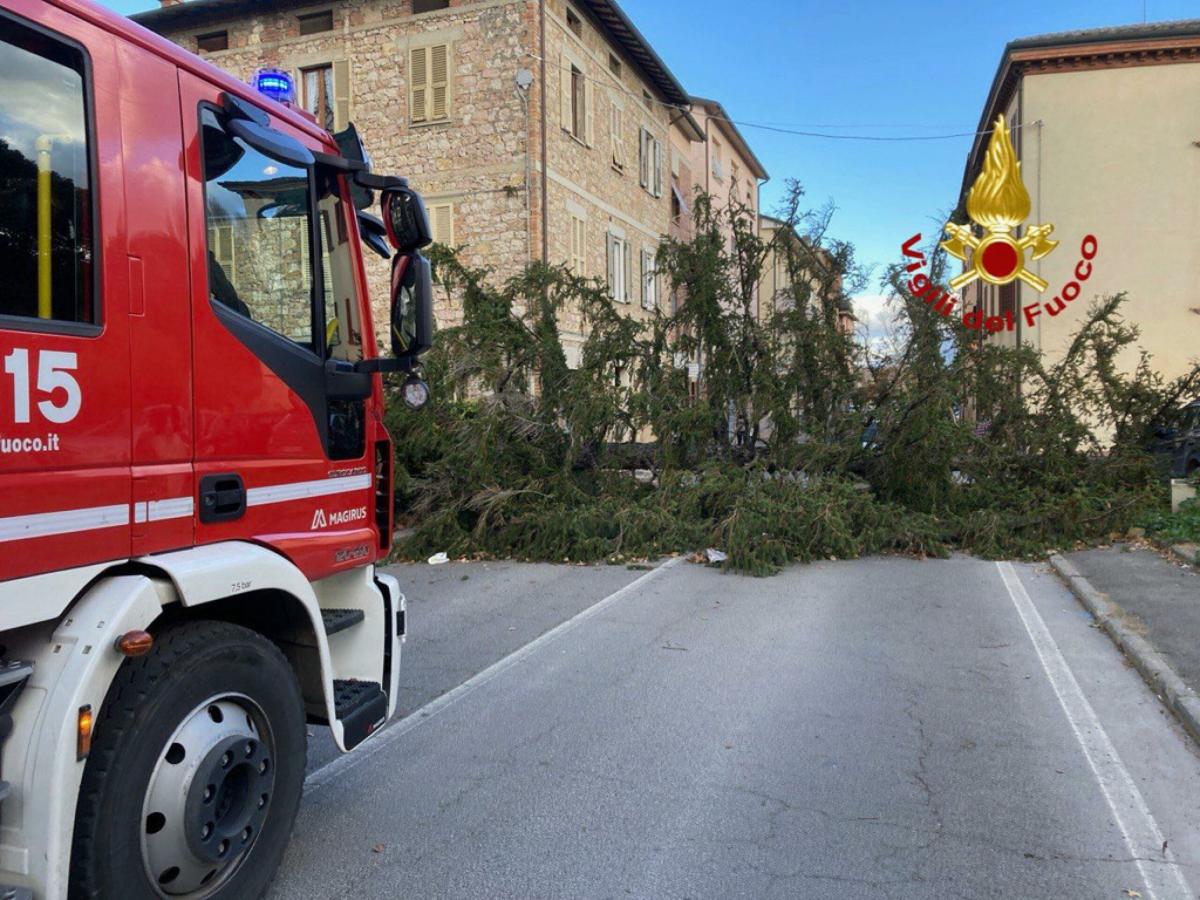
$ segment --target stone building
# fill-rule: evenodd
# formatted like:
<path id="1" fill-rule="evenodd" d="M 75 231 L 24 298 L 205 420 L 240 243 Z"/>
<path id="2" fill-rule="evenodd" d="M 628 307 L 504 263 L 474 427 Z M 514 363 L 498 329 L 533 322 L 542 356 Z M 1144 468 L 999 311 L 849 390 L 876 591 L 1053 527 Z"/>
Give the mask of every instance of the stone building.
<path id="1" fill-rule="evenodd" d="M 1026 257 L 1028 269 L 1048 284 L 1044 293 L 1021 280 L 998 286 L 976 281 L 962 290 L 965 307 L 1014 322 L 1013 327 L 981 338 L 1010 346 L 1020 342 L 1036 347 L 1050 364 L 1060 359 L 1093 298 L 1125 291 L 1130 295 L 1123 313 L 1141 329 L 1140 345 L 1152 354 L 1155 368 L 1167 378 L 1185 373 L 1200 356 L 1200 303 L 1193 278 L 1200 265 L 1200 204 L 1188 185 L 1200 162 L 1200 117 L 1193 102 L 1200 88 L 1200 19 L 1058 33 L 1018 39 L 1006 45 L 980 117 L 979 133 L 966 160 L 959 214 L 965 220 L 966 195 L 980 173 L 997 115 L 1004 113 L 1031 207 L 1023 228 L 1050 222 L 1058 248 L 1036 260 Z M 1138 362 L 1132 350 L 1117 362 L 1128 370 Z M 1088 234 L 1096 238 L 1095 246 L 1083 246 Z"/>
<path id="2" fill-rule="evenodd" d="M 689 96 L 613 0 L 241 0 L 160 0 L 162 7 L 132 18 L 245 80 L 261 67 L 280 67 L 295 74 L 299 103 L 335 132 L 353 120 L 362 135 L 378 172 L 405 175 L 428 202 L 437 242 L 459 247 L 467 264 L 492 268 L 496 280 L 514 275 L 533 259 L 566 265 L 582 275 L 606 280 L 615 298 L 643 317 L 666 302 L 653 266 L 655 251 L 682 213 L 672 213 L 682 169 L 674 166 L 669 133 L 681 123 L 694 140 L 703 134 L 688 116 Z M 386 265 L 369 260 L 372 295 L 381 319 L 387 293 Z M 578 355 L 582 323 L 566 315 L 562 324 L 569 361 Z M 452 298 L 437 309 L 440 324 L 459 322 L 462 308 Z"/>

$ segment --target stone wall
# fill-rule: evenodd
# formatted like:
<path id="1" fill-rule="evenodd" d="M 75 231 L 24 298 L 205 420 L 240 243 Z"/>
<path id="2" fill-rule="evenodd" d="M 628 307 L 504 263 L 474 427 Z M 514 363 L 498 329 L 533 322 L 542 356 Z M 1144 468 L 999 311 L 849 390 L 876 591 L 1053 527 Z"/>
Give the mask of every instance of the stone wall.
<path id="1" fill-rule="evenodd" d="M 670 109 L 628 58 L 615 48 L 583 10 L 561 0 L 548 0 L 546 34 L 548 133 L 549 260 L 554 264 L 572 259 L 572 217 L 585 222 L 585 274 L 608 281 L 608 235 L 612 234 L 631 243 L 633 268 L 633 293 L 627 308 L 639 319 L 651 315 L 641 306 L 642 252 L 655 253 L 670 227 Z M 581 139 L 572 133 L 563 94 L 564 80 L 571 77 L 571 68 L 581 71 L 588 86 L 586 98 L 591 107 L 591 130 Z M 642 187 L 639 167 L 640 131 L 646 127 L 661 144 L 661 197 Z M 570 362 L 574 347 L 583 337 L 583 328 L 577 316 L 565 316 L 561 326 Z M 620 107 L 618 157 L 623 165 L 614 164 L 612 107 Z M 567 20 L 568 9 L 579 18 L 581 34 L 576 34 Z M 658 292 L 660 308 L 667 309 L 660 283 Z"/>
<path id="2" fill-rule="evenodd" d="M 197 35 L 227 29 L 229 50 L 200 54 L 245 81 L 261 66 L 276 66 L 294 72 L 299 86 L 301 69 L 336 63 L 338 81 L 348 77 L 348 106 L 338 109 L 339 119 L 353 120 L 369 149 L 375 172 L 405 175 L 438 215 L 449 205 L 452 239 L 469 265 L 493 267 L 499 279 L 520 271 L 530 257 L 530 211 L 527 206 L 525 153 L 533 131 L 514 81 L 519 68 L 538 70 L 530 53 L 536 34 L 536 5 L 528 0 L 452 0 L 450 8 L 413 15 L 412 0 L 344 0 L 331 6 L 301 7 L 223 23 L 209 23 L 189 33 L 167 33 L 168 38 L 195 52 Z M 444 122 L 412 123 L 408 80 L 412 49 L 446 44 L 450 61 L 448 108 Z M 389 264 L 367 253 L 368 278 L 379 334 L 385 333 Z M 332 8 L 334 30 L 301 36 L 298 14 Z M 442 326 L 461 320 L 461 305 L 440 290 L 437 317 Z"/>

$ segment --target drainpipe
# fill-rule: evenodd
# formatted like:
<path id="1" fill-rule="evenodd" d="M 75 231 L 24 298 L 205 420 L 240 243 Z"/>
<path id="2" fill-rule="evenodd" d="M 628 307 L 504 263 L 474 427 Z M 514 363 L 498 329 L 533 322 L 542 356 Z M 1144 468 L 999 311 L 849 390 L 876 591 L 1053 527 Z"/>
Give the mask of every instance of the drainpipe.
<path id="1" fill-rule="evenodd" d="M 539 50 L 540 66 L 541 137 L 541 199 L 542 203 L 541 254 L 543 263 L 548 264 L 548 173 L 547 150 L 547 99 L 546 76 L 547 72 L 546 57 L 546 0 L 539 0 L 540 36 L 540 46 Z"/>

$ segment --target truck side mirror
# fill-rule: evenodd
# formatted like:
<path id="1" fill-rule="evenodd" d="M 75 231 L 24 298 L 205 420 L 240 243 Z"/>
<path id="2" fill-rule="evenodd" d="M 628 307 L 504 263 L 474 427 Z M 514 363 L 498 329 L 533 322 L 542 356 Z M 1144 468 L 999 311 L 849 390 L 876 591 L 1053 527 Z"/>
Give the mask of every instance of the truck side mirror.
<path id="1" fill-rule="evenodd" d="M 411 254 L 432 242 L 432 233 L 425 205 L 419 194 L 406 187 L 392 187 L 383 191 L 381 203 L 384 223 L 388 238 L 394 248 L 403 254 Z"/>
<path id="2" fill-rule="evenodd" d="M 391 311 L 390 318 L 393 355 L 403 369 L 411 369 L 421 356 L 432 344 L 433 318 L 432 300 L 433 296 L 431 268 L 429 261 L 417 252 L 397 254 L 393 260 L 391 286 Z"/>

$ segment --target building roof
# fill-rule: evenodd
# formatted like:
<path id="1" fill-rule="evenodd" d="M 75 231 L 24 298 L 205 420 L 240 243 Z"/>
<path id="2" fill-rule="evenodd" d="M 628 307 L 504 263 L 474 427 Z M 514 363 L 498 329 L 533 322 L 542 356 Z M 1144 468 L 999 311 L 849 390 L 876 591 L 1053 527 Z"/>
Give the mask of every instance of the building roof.
<path id="1" fill-rule="evenodd" d="M 689 96 L 667 66 L 621 8 L 615 0 L 577 0 L 578 4 L 589 10 L 608 32 L 611 39 L 633 60 L 669 103 L 683 107 L 689 105 Z"/>
<path id="2" fill-rule="evenodd" d="M 164 6 L 131 15 L 132 20 L 158 33 L 180 29 L 187 29 L 253 14 L 302 5 L 294 0 L 189 0 L 170 6 Z"/>
<path id="3" fill-rule="evenodd" d="M 755 155 L 721 103 L 715 100 L 691 95 L 690 100 L 692 107 L 702 107 L 710 118 L 714 119 L 725 133 L 733 145 L 748 163 L 757 179 L 764 181 L 769 180 L 769 174 Z"/>
<path id="4" fill-rule="evenodd" d="M 1026 72 L 1062 71 L 1158 64 L 1200 60 L 1200 19 L 1191 19 L 1059 32 L 1025 37 L 1010 41 L 1005 47 L 980 118 L 975 138 L 965 167 L 957 214 L 962 214 L 966 195 L 982 160 L 982 154 L 996 115 L 1007 106 L 1020 79 Z"/>
<path id="5" fill-rule="evenodd" d="M 702 143 L 705 139 L 704 131 L 690 111 L 681 109 L 682 110 L 672 110 L 671 117 L 672 124 L 678 126 L 690 143 Z"/>
<path id="6" fill-rule="evenodd" d="M 615 0 L 577 0 L 577 6 L 587 10 L 606 33 L 608 37 L 644 74 L 648 80 L 670 104 L 686 107 L 689 103 L 689 96 L 667 66 L 621 8 Z M 312 0 L 188 0 L 184 2 L 136 14 L 129 18 L 156 32 L 191 29 L 260 13 L 310 6 Z"/>

